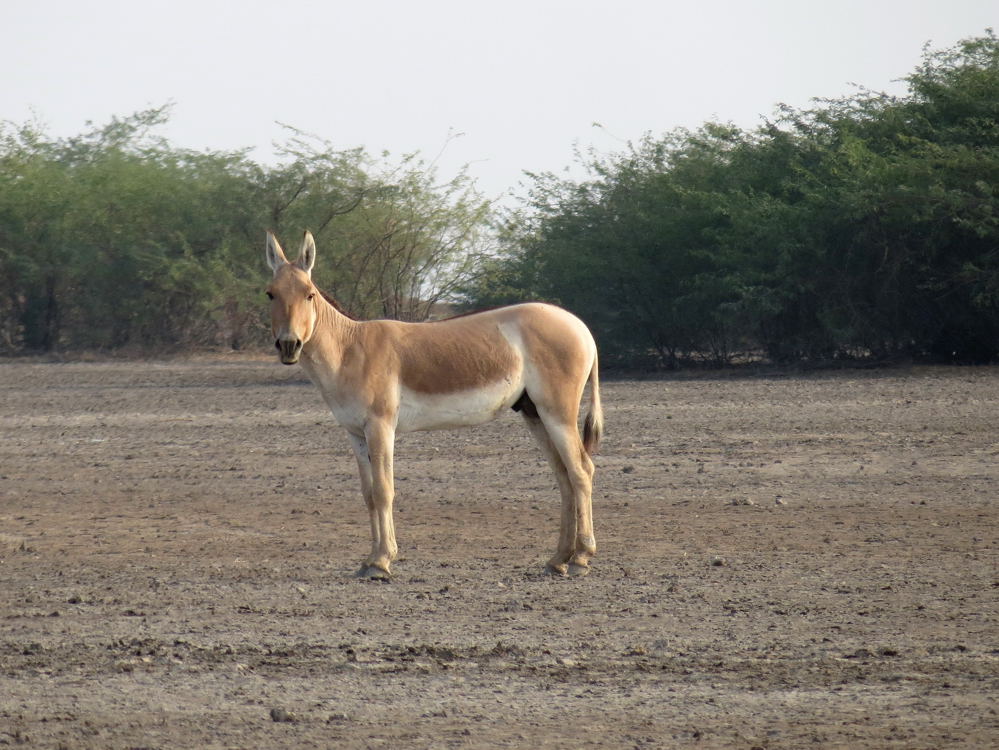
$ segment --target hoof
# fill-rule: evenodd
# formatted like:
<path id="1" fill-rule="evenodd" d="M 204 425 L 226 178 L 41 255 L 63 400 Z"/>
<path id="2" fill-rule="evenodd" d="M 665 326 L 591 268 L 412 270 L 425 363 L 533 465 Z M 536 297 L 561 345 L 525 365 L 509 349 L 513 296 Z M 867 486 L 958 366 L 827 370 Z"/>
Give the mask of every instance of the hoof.
<path id="1" fill-rule="evenodd" d="M 570 563 L 568 567 L 568 575 L 571 577 L 583 577 L 589 574 L 590 570 L 590 566 L 576 563 Z"/>
<path id="2" fill-rule="evenodd" d="M 566 577 L 568 572 L 568 566 L 565 564 L 558 564 L 548 563 L 545 567 L 544 574 L 554 577 Z"/>
<path id="3" fill-rule="evenodd" d="M 356 572 L 356 577 L 362 579 L 381 581 L 387 582 L 392 580 L 391 573 L 383 569 L 373 565 L 364 565 Z"/>

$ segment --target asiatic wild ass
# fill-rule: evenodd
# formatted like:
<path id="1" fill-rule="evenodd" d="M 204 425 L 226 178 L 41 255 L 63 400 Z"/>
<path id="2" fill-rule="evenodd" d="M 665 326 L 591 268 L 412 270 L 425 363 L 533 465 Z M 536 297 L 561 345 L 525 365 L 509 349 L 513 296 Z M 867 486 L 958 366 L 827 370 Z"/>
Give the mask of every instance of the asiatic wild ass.
<path id="1" fill-rule="evenodd" d="M 314 239 L 307 231 L 298 259 L 289 263 L 275 235 L 267 233 L 266 256 L 274 275 L 266 293 L 271 300 L 272 328 L 281 362 L 288 365 L 300 363 L 349 437 L 359 466 L 361 487 L 370 518 L 372 549 L 358 575 L 386 579 L 398 552 L 393 519 L 393 454 L 395 433 L 476 425 L 491 420 L 508 407 L 520 412 L 555 472 L 562 497 L 561 525 L 557 552 L 546 565 L 555 574 L 584 575 L 596 550 L 592 521 L 591 496 L 594 465 L 591 459 L 603 429 L 595 341 L 584 323 L 560 307 L 538 303 L 519 304 L 434 322 L 411 323 L 388 320 L 358 321 L 345 314 L 313 284 L 311 274 L 317 254 Z M 589 409 L 580 438 L 577 420 L 586 382 L 591 385 Z"/>

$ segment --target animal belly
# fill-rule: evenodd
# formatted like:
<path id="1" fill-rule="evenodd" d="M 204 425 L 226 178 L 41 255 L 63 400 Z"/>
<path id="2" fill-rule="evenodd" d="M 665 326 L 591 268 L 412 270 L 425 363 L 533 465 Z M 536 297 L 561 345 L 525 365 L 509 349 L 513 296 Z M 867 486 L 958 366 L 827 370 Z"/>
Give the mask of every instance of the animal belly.
<path id="1" fill-rule="evenodd" d="M 427 394 L 403 390 L 401 398 L 397 428 L 397 432 L 454 428 L 477 425 L 492 420 L 500 412 L 512 405 L 522 389 L 521 384 L 508 381 L 502 382 L 478 389 L 447 394 Z"/>

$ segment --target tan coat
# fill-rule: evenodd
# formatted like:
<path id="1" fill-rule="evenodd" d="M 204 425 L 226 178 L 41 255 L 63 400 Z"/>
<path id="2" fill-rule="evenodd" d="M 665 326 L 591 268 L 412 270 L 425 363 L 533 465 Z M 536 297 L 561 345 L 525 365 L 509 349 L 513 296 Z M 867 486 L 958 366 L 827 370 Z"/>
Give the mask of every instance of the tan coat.
<path id="1" fill-rule="evenodd" d="M 366 576 L 386 577 L 397 552 L 393 519 L 392 452 L 395 432 L 461 427 L 487 422 L 509 407 L 521 412 L 553 467 L 564 499 L 558 552 L 547 565 L 552 572 L 584 574 L 595 551 L 591 505 L 593 465 L 590 455 L 597 447 L 602 427 L 596 345 L 586 325 L 562 308 L 540 303 L 520 304 L 430 323 L 410 323 L 388 320 L 356 321 L 341 313 L 311 282 L 316 252 L 313 237 L 307 232 L 299 259 L 289 263 L 275 236 L 268 234 L 267 257 L 275 276 L 268 288 L 275 343 L 284 364 L 301 363 L 341 425 L 348 431 L 358 461 L 362 488 L 371 519 L 373 549 L 361 571 Z M 586 382 L 590 382 L 590 406 L 581 440 L 576 422 Z"/>

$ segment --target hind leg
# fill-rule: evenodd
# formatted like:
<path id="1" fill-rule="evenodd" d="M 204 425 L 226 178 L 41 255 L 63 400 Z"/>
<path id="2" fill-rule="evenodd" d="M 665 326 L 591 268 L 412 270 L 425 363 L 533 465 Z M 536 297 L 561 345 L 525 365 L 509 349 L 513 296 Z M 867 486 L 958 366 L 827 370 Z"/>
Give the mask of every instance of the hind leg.
<path id="1" fill-rule="evenodd" d="M 561 493 L 561 516 L 558 546 L 555 556 L 550 559 L 546 565 L 546 570 L 552 574 L 567 575 L 570 560 L 573 556 L 576 531 L 576 516 L 573 504 L 573 489 L 565 465 L 550 439 L 547 430 L 536 412 L 528 414 L 526 409 L 523 418 L 554 472 Z"/>
<path id="2" fill-rule="evenodd" d="M 580 438 L 575 419 L 561 418 L 540 408 L 539 414 L 554 452 L 560 460 L 568 482 L 568 493 L 563 489 L 563 529 L 573 538 L 569 547 L 568 573 L 572 575 L 585 575 L 589 569 L 589 559 L 597 553 L 592 518 L 592 483 L 595 467 Z"/>

